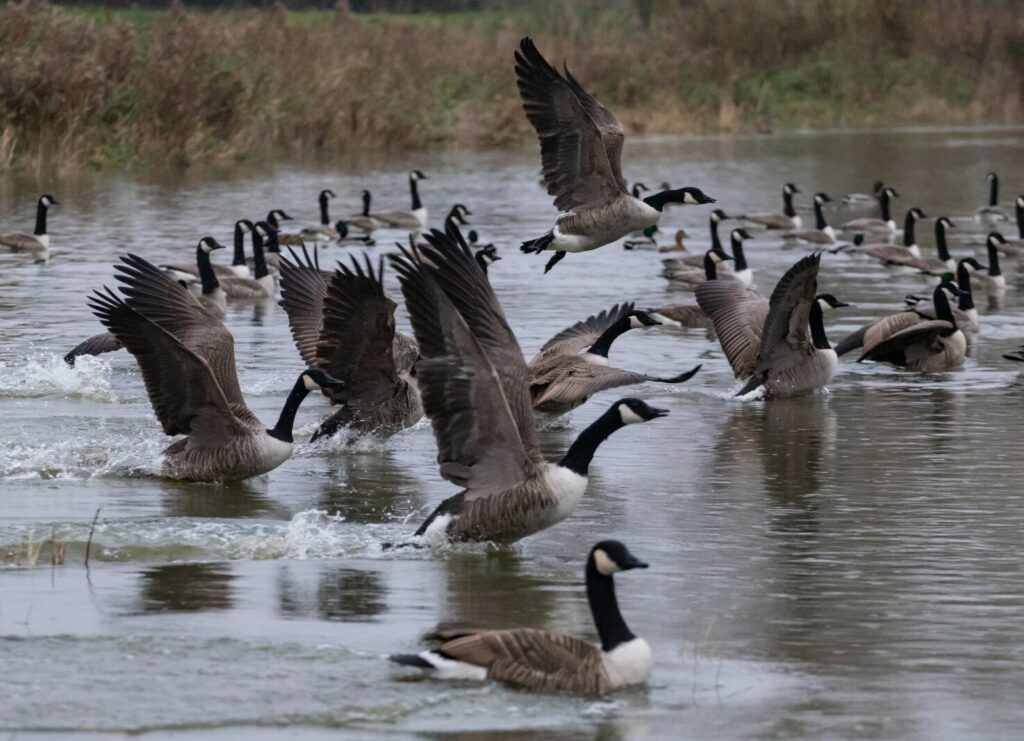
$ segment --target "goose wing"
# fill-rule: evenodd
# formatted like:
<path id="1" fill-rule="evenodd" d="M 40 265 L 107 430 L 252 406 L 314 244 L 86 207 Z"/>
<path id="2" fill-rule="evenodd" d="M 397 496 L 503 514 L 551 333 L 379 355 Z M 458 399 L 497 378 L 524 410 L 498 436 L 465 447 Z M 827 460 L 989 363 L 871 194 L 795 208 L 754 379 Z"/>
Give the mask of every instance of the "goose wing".
<path id="1" fill-rule="evenodd" d="M 547 192 L 555 198 L 554 204 L 561 212 L 595 207 L 628 190 L 621 174 L 621 155 L 624 133 L 621 125 L 614 115 L 576 82 L 567 71 L 565 78 L 539 53 L 531 38 L 523 38 L 515 55 L 517 83 L 527 116 L 536 131 L 541 144 L 542 170 Z"/>
<path id="2" fill-rule="evenodd" d="M 535 406 L 550 402 L 561 403 L 572 403 L 586 399 L 600 391 L 650 381 L 666 383 L 683 383 L 697 373 L 701 366 L 672 377 L 658 377 L 639 372 L 599 365 L 578 357 L 567 357 L 565 362 L 544 377 L 534 379 L 531 388 L 536 395 L 534 402 Z"/>
<path id="3" fill-rule="evenodd" d="M 76 360 L 79 356 L 87 355 L 94 356 L 119 350 L 123 348 L 123 344 L 110 332 L 103 332 L 92 336 L 83 341 L 64 356 L 64 361 L 73 367 Z"/>
<path id="4" fill-rule="evenodd" d="M 332 398 L 352 406 L 372 408 L 393 396 L 398 376 L 394 352 L 396 302 L 385 293 L 383 282 L 383 260 L 375 269 L 368 256 L 362 264 L 354 257 L 351 266 L 340 263 L 329 283 L 323 305 L 323 320 L 316 355 L 317 365 L 345 384 Z"/>
<path id="5" fill-rule="evenodd" d="M 286 311 L 293 340 L 304 363 L 309 367 L 317 364 L 317 349 L 322 323 L 324 299 L 327 293 L 327 277 L 319 268 L 316 247 L 312 257 L 303 245 L 301 259 L 290 249 L 291 259 L 281 256 L 280 268 L 281 307 Z"/>
<path id="6" fill-rule="evenodd" d="M 44 246 L 38 238 L 32 235 L 20 234 L 15 233 L 0 235 L 0 246 L 4 247 L 14 252 L 31 251 L 43 250 Z"/>
<path id="7" fill-rule="evenodd" d="M 764 324 L 769 312 L 769 301 L 736 281 L 724 280 L 706 281 L 697 287 L 695 293 L 699 306 L 711 320 L 723 350 L 737 378 L 748 378 L 756 372 L 758 351 L 760 346 Z"/>
<path id="8" fill-rule="evenodd" d="M 758 373 L 765 372 L 772 366 L 777 370 L 792 360 L 812 351 L 813 345 L 810 335 L 809 322 L 811 306 L 815 299 L 818 272 L 821 256 L 820 252 L 803 258 L 790 268 L 778 282 L 770 298 L 770 307 L 764 326 L 758 358 Z"/>
<path id="9" fill-rule="evenodd" d="M 163 326 L 138 311 L 108 288 L 104 291 L 97 291 L 90 297 L 89 306 L 100 320 L 138 361 L 152 406 L 165 434 L 173 435 L 194 433 L 194 442 L 214 445 L 244 430 L 207 361 L 189 348 Z"/>
<path id="10" fill-rule="evenodd" d="M 421 355 L 414 367 L 424 409 L 431 422 L 438 448 L 438 460 L 442 477 L 468 489 L 466 497 L 478 497 L 503 491 L 526 479 L 535 469 L 540 455 L 533 433 L 524 444 L 498 371 L 463 317 L 435 281 L 429 268 L 419 255 L 403 248 L 403 256 L 394 260 Z M 522 380 L 524 394 L 529 394 Z"/>
<path id="11" fill-rule="evenodd" d="M 624 302 L 590 316 L 563 330 L 555 335 L 543 345 L 539 354 L 530 364 L 531 366 L 545 356 L 557 354 L 575 355 L 594 344 L 597 340 L 607 329 L 624 316 L 630 313 L 634 308 L 633 302 Z"/>
<path id="12" fill-rule="evenodd" d="M 928 320 L 919 322 L 884 339 L 865 351 L 857 361 L 872 360 L 900 365 L 904 365 L 910 360 L 928 356 L 942 350 L 937 341 L 940 336 L 951 334 L 956 328 L 949 322 L 942 320 Z"/>
<path id="13" fill-rule="evenodd" d="M 922 315 L 915 311 L 905 311 L 882 318 L 859 329 L 848 335 L 835 346 L 836 354 L 841 356 L 861 346 L 867 352 L 884 340 L 898 332 L 915 325 L 922 320 Z"/>
<path id="14" fill-rule="evenodd" d="M 122 264 L 114 266 L 128 305 L 138 313 L 170 334 L 183 346 L 206 362 L 221 392 L 237 417 L 249 423 L 258 424 L 258 420 L 247 407 L 239 385 L 234 353 L 233 336 L 216 317 L 204 308 L 198 299 L 164 272 L 141 257 L 130 254 L 121 258 Z"/>

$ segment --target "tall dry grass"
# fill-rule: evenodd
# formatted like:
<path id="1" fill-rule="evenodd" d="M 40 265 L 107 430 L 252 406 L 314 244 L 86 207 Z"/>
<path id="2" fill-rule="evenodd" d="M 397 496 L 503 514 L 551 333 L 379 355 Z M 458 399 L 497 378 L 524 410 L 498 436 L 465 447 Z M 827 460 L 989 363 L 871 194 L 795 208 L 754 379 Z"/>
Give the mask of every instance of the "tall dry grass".
<path id="1" fill-rule="evenodd" d="M 520 110 L 511 68 L 511 52 L 520 36 L 531 33 L 550 57 L 571 59 L 574 72 L 613 107 L 631 131 L 654 132 L 877 124 L 1021 121 L 1024 108 L 1024 18 L 1013 1 L 986 0 L 653 0 L 649 25 L 635 8 L 647 5 L 576 0 L 517 2 L 494 0 L 482 12 L 455 16 L 354 16 L 347 13 L 287 13 L 282 9 L 207 13 L 177 9 L 160 12 L 81 12 L 29 1 L 0 6 L 0 168 L 51 162 L 66 165 L 126 166 L 157 163 L 180 165 L 285 155 L 335 154 L 363 148 L 416 148 L 453 144 L 493 146 L 520 141 L 530 133 Z"/>

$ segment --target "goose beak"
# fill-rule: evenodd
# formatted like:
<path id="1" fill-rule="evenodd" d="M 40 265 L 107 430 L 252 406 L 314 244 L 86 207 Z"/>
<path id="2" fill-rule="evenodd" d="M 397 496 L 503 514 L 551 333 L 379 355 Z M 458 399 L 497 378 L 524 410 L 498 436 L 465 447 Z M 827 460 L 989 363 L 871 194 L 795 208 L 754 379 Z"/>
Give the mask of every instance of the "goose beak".
<path id="1" fill-rule="evenodd" d="M 331 376 L 325 372 L 319 384 L 321 387 L 334 388 L 345 386 L 344 382 Z"/>
<path id="2" fill-rule="evenodd" d="M 648 315 L 657 320 L 661 324 L 667 326 L 674 326 L 678 327 L 682 325 L 679 322 L 654 311 L 647 311 Z"/>
<path id="3" fill-rule="evenodd" d="M 836 306 L 836 308 L 847 308 L 852 306 L 851 304 L 840 301 L 837 301 Z"/>
<path id="4" fill-rule="evenodd" d="M 645 569 L 649 567 L 648 563 L 639 560 L 631 554 L 628 554 L 620 565 L 623 570 L 627 570 L 637 568 L 643 568 Z"/>
<path id="5" fill-rule="evenodd" d="M 668 416 L 669 410 L 660 408 L 650 407 L 650 412 L 651 416 L 650 419 L 654 419 L 663 417 Z"/>

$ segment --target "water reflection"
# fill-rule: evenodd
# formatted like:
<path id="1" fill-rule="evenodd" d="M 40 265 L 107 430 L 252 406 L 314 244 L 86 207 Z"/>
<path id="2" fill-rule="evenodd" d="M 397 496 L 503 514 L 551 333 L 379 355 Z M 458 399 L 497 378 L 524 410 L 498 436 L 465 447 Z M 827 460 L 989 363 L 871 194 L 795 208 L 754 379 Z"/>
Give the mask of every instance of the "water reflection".
<path id="1" fill-rule="evenodd" d="M 327 471 L 318 479 L 319 493 L 316 507 L 334 515 L 339 515 L 354 523 L 393 523 L 396 513 L 412 512 L 425 505 L 422 482 L 406 474 L 395 457 L 386 451 L 374 451 L 364 454 L 346 452 L 341 454 L 335 453 L 327 461 Z"/>
<path id="2" fill-rule="evenodd" d="M 140 592 L 135 613 L 194 612 L 231 609 L 234 601 L 231 584 L 235 577 L 224 564 L 184 563 L 160 565 L 148 568 L 140 572 Z"/>
<path id="3" fill-rule="evenodd" d="M 326 566 L 315 572 L 294 569 L 285 563 L 277 572 L 278 611 L 286 617 L 309 617 L 327 621 L 350 622 L 362 622 L 373 621 L 387 610 L 387 591 L 380 573 L 339 566 Z"/>
<path id="4" fill-rule="evenodd" d="M 216 518 L 289 517 L 289 511 L 265 495 L 266 481 L 261 479 L 252 479 L 247 481 L 221 484 L 199 484 L 161 480 L 165 490 L 163 498 L 163 511 L 166 516 L 196 518 Z"/>

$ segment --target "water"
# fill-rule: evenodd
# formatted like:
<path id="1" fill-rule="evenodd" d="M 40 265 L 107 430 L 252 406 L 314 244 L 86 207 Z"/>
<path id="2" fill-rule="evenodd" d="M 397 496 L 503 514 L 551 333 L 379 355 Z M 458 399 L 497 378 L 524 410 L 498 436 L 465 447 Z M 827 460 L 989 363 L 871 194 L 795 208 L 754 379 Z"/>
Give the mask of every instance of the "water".
<path id="1" fill-rule="evenodd" d="M 384 552 L 380 544 L 409 533 L 452 488 L 437 476 L 433 438 L 425 422 L 384 442 L 304 444 L 329 407 L 312 397 L 299 412 L 300 444 L 293 459 L 267 476 L 230 486 L 180 484 L 151 476 L 165 444 L 132 359 L 122 352 L 66 369 L 59 356 L 100 327 L 84 306 L 86 293 L 110 280 L 115 256 L 130 251 L 158 261 L 187 259 L 201 234 L 228 241 L 233 220 L 283 206 L 301 221 L 316 220 L 316 192 L 333 187 L 338 215 L 358 206 L 358 191 L 369 186 L 381 208 L 406 206 L 409 167 L 428 172 L 421 192 L 435 222 L 458 200 L 470 207 L 474 227 L 506 257 L 492 268 L 493 282 L 527 356 L 563 326 L 622 299 L 653 306 L 693 300 L 661 279 L 659 255 L 613 247 L 568 259 L 542 278 L 543 258 L 518 254 L 517 242 L 545 231 L 552 215 L 532 146 L 520 152 L 446 153 L 396 159 L 360 158 L 335 167 L 290 166 L 244 172 L 0 180 L 3 228 L 31 228 L 35 198 L 45 187 L 62 201 L 51 217 L 54 259 L 44 267 L 0 254 L 0 416 L 0 554 L 0 728 L 17 737 L 55 731 L 266 737 L 431 737 L 478 732 L 497 738 L 536 729 L 549 738 L 1016 736 L 1024 717 L 1024 569 L 1022 565 L 1024 381 L 1000 356 L 1024 339 L 1024 286 L 1011 286 L 998 306 L 982 306 L 983 331 L 961 371 L 925 376 L 844 361 L 828 395 L 763 404 L 732 401 L 734 382 L 717 344 L 702 331 L 637 331 L 623 336 L 612 350 L 615 364 L 666 376 L 703 362 L 704 370 L 683 387 L 646 385 L 627 391 L 671 410 L 669 418 L 620 431 L 597 455 L 589 492 L 571 519 L 508 550 L 472 545 L 419 552 Z M 782 181 L 840 196 L 882 178 L 900 190 L 899 211 L 916 204 L 932 216 L 968 214 L 986 198 L 985 172 L 999 170 L 1007 204 L 1024 186 L 1021 129 L 798 134 L 763 138 L 631 139 L 626 148 L 626 175 L 648 183 L 698 184 L 730 211 L 779 209 Z M 651 685 L 597 700 L 528 694 L 495 686 L 412 681 L 380 658 L 388 652 L 419 650 L 421 635 L 442 626 L 542 626 L 595 638 L 581 585 L 582 557 L 602 537 L 619 537 L 653 567 L 618 579 L 627 622 L 656 650 Z M 271 423 L 300 366 L 280 307 L 271 304 L 229 308 L 242 386 L 255 413 Z M 856 306 L 829 317 L 832 341 L 867 320 L 900 307 L 904 293 L 928 291 L 929 281 L 846 257 L 826 256 L 819 285 Z M 763 293 L 803 253 L 758 234 L 746 249 Z M 546 453 L 554 457 L 621 393 L 612 390 L 542 432 Z M 669 211 L 665 239 L 680 225 L 706 245 L 707 207 Z M 953 250 L 980 254 L 982 233 L 964 223 Z M 49 566 L 53 538 L 67 545 L 66 566 Z M 91 519 L 100 507 L 88 571 L 82 566 Z M 918 240 L 931 245 L 930 220 Z M 356 250 L 328 248 L 330 258 Z M 1017 265 L 1003 268 L 1015 285 Z"/>

